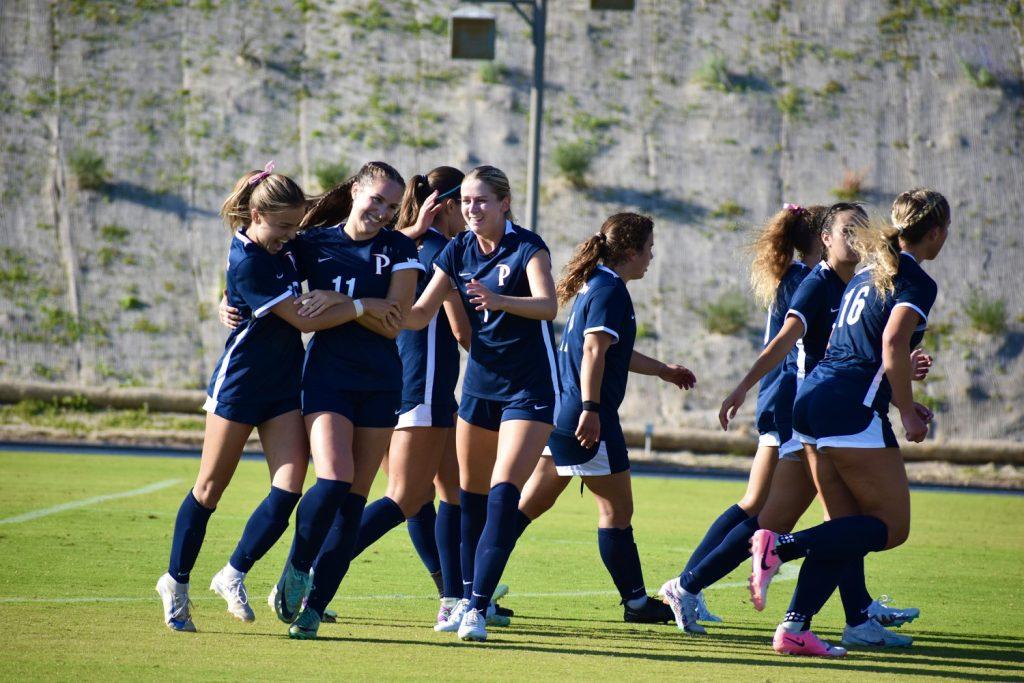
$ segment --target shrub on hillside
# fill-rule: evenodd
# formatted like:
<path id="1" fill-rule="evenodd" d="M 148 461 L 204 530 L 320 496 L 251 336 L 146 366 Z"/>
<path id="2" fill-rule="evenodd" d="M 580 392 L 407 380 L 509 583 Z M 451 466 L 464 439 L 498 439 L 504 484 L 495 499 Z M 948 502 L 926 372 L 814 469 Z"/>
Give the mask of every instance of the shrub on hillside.
<path id="1" fill-rule="evenodd" d="M 727 335 L 732 335 L 742 330 L 746 325 L 749 312 L 748 302 L 739 291 L 732 291 L 724 294 L 714 301 L 708 303 L 698 311 L 708 331 L 718 334 Z"/>
<path id="2" fill-rule="evenodd" d="M 1004 299 L 989 299 L 979 292 L 975 291 L 968 298 L 964 305 L 964 311 L 974 328 L 979 331 L 988 334 L 999 334 L 1005 331 L 1007 324 L 1006 304 Z"/>
<path id="3" fill-rule="evenodd" d="M 96 191 L 104 188 L 109 180 L 110 175 L 105 165 L 105 161 L 96 151 L 86 148 L 78 148 L 69 156 L 68 160 L 71 172 L 75 178 L 80 189 Z"/>
<path id="4" fill-rule="evenodd" d="M 561 174 L 572 184 L 576 187 L 581 188 L 586 186 L 586 175 L 596 154 L 596 150 L 590 142 L 579 140 L 576 141 L 564 142 L 556 146 L 552 154 L 552 159 Z"/>

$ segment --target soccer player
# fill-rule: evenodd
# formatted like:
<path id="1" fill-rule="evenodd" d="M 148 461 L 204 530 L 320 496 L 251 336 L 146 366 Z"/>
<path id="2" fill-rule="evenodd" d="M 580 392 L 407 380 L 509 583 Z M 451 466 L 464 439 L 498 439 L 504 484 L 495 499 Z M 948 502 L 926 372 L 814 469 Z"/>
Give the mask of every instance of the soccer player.
<path id="1" fill-rule="evenodd" d="M 353 301 L 360 314 L 367 298 L 398 307 L 398 318 L 357 315 L 355 321 L 313 336 L 307 346 L 302 376 L 301 399 L 317 480 L 298 504 L 295 535 L 291 553 L 277 587 L 275 610 L 281 620 L 290 623 L 289 636 L 299 639 L 315 639 L 326 606 L 333 598 L 348 568 L 369 491 L 401 410 L 402 365 L 396 342 L 403 314 L 412 303 L 418 273 L 423 271 L 413 241 L 398 232 L 386 229 L 395 217 L 404 189 L 404 180 L 394 168 L 383 162 L 369 162 L 347 181 L 321 196 L 302 223 L 307 231 L 296 246 L 300 264 L 307 276 L 310 289 L 328 289 Z M 304 295 L 302 313 L 312 313 L 330 301 L 331 295 Z M 317 578 L 311 589 L 311 568 Z"/>
<path id="2" fill-rule="evenodd" d="M 687 390 L 697 382 L 694 374 L 683 366 L 663 363 L 633 350 L 636 333 L 635 313 L 627 284 L 644 276 L 653 257 L 653 220 L 634 213 L 619 213 L 608 218 L 597 233 L 579 245 L 556 288 L 561 305 L 576 297 L 559 346 L 558 361 L 562 390 L 556 425 L 547 445 L 552 457 L 542 457 L 526 485 L 520 505 L 523 526 L 550 509 L 573 477 L 579 475 L 597 500 L 599 513 L 597 536 L 600 555 L 620 595 L 625 622 L 662 623 L 675 619 L 669 606 L 647 595 L 631 522 L 633 507 L 629 458 L 618 414 L 630 371 L 653 376 Z"/>
<path id="3" fill-rule="evenodd" d="M 826 207 L 816 206 L 806 208 L 793 204 L 785 204 L 783 209 L 770 218 L 754 242 L 750 279 L 756 301 L 768 309 L 764 339 L 766 348 L 777 335 L 785 322 L 790 300 L 798 285 L 821 259 L 822 249 L 818 219 Z M 800 443 L 792 438 L 791 411 L 796 388 L 795 371 L 781 363 L 771 367 L 765 374 L 759 387 L 755 422 L 759 433 L 758 447 L 751 468 L 746 491 L 740 501 L 725 510 L 711 525 L 685 565 L 684 574 L 696 567 L 705 556 L 718 546 L 733 528 L 756 515 L 764 504 L 779 455 L 801 450 Z M 701 620 L 716 622 L 721 619 L 708 611 L 702 594 L 697 594 L 698 615 Z M 703 634 L 704 630 L 692 617 L 687 609 L 686 630 Z M 668 582 L 663 588 L 672 588 Z M 672 598 L 664 596 L 671 604 Z"/>
<path id="4" fill-rule="evenodd" d="M 826 355 L 800 386 L 794 406 L 794 431 L 816 442 L 817 450 L 809 452 L 812 474 L 827 509 L 835 502 L 858 510 L 858 514 L 834 518 L 808 530 L 782 534 L 764 528 L 753 534 L 751 595 L 755 605 L 763 604 L 768 584 L 783 562 L 805 556 L 789 611 L 775 633 L 772 647 L 779 653 L 828 657 L 844 656 L 847 650 L 821 640 L 809 628 L 810 619 L 819 611 L 852 563 L 860 561 L 866 553 L 897 547 L 908 538 L 910 522 L 909 487 L 897 440 L 888 419 L 889 403 L 897 406 L 908 440 L 920 443 L 926 435 L 932 412 L 912 399 L 910 348 L 920 343 L 938 287 L 919 264 L 938 256 L 948 235 L 951 208 L 942 194 L 924 188 L 901 193 L 892 206 L 892 228 L 855 230 L 850 240 L 865 267 L 851 280 L 844 293 Z"/>
<path id="5" fill-rule="evenodd" d="M 458 290 L 471 320 L 472 336 L 456 429 L 461 491 L 463 598 L 437 630 L 458 632 L 460 639 L 482 641 L 487 638 L 485 623 L 487 609 L 518 535 L 518 506 L 522 488 L 535 467 L 551 431 L 558 400 L 558 379 L 551 321 L 558 311 L 548 248 L 537 235 L 514 224 L 510 206 L 512 199 L 508 177 L 497 168 L 482 165 L 468 173 L 461 187 L 462 213 L 469 230 L 453 238 L 435 261 L 435 275 L 410 312 L 406 326 L 412 330 L 426 327 L 453 288 Z"/>
<path id="6" fill-rule="evenodd" d="M 299 409 L 299 383 L 303 351 L 300 334 L 341 324 L 355 317 L 352 304 L 338 306 L 329 314 L 314 321 L 297 315 L 300 277 L 290 243 L 296 236 L 306 208 L 306 198 L 297 184 L 286 176 L 273 173 L 272 161 L 262 171 L 254 170 L 241 177 L 220 209 L 222 217 L 233 232 L 227 265 L 227 300 L 237 311 L 242 322 L 231 332 L 209 384 L 205 433 L 199 473 L 195 485 L 182 502 L 175 523 L 168 570 L 155 586 L 163 602 L 165 624 L 175 631 L 195 631 L 190 608 L 188 578 L 201 549 L 208 521 L 232 477 L 252 428 L 257 428 L 270 470 L 272 486 L 267 497 L 254 511 L 228 564 L 215 575 L 210 588 L 226 599 L 229 613 L 247 622 L 254 619 L 243 582 L 246 572 L 268 551 L 288 526 L 288 520 L 301 494 L 308 456 L 308 444 Z"/>
<path id="7" fill-rule="evenodd" d="M 723 429 L 727 429 L 750 389 L 763 375 L 780 363 L 792 363 L 798 385 L 823 356 L 846 284 L 853 276 L 859 257 L 845 238 L 857 227 L 866 225 L 867 215 L 857 204 L 839 203 L 828 208 L 821 219 L 821 236 L 827 255 L 800 284 L 791 299 L 784 324 L 778 334 L 766 347 L 747 374 L 723 402 L 719 415 Z M 702 590 L 725 576 L 749 556 L 749 542 L 753 532 L 762 527 L 789 532 L 813 500 L 816 493 L 814 482 L 798 450 L 782 454 L 772 477 L 766 501 L 760 512 L 733 528 L 721 543 L 698 563 L 665 585 L 663 592 L 677 616 L 677 623 L 684 631 L 700 633 L 705 629 L 697 623 L 697 597 Z M 846 642 L 858 641 L 878 646 L 909 646 L 911 638 L 887 631 L 882 625 L 900 626 L 920 614 L 914 607 L 900 610 L 871 599 L 866 590 L 862 561 L 844 576 L 839 586 L 847 619 Z M 926 377 L 931 359 L 920 353 L 915 358 L 915 380 Z M 843 514 L 834 504 L 825 515 Z M 813 445 L 804 443 L 803 450 L 814 449 Z"/>
<path id="8" fill-rule="evenodd" d="M 402 330 L 397 339 L 403 367 L 403 388 L 401 410 L 386 461 L 388 483 L 387 494 L 366 507 L 353 558 L 404 520 L 421 560 L 438 583 L 441 602 L 436 623 L 445 622 L 463 592 L 459 553 L 461 514 L 459 503 L 458 464 L 455 452 L 455 391 L 460 369 L 459 343 L 469 349 L 470 322 L 457 292 L 452 289 L 442 307 L 423 330 Z M 451 239 L 466 229 L 461 212 L 460 189 L 465 174 L 451 166 L 440 166 L 423 175 L 415 175 L 408 181 L 395 228 L 416 241 L 420 261 L 425 270 L 420 276 L 416 294 L 421 295 L 432 276 L 434 262 Z M 434 509 L 435 484 L 440 497 L 439 512 Z"/>

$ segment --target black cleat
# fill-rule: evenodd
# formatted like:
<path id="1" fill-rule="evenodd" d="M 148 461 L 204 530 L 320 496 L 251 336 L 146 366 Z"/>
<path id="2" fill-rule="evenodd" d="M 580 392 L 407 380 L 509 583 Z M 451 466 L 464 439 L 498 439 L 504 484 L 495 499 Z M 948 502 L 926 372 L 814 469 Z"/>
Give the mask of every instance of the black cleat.
<path id="1" fill-rule="evenodd" d="M 506 617 L 510 618 L 514 616 L 514 612 L 512 609 L 503 607 L 498 604 L 499 603 L 494 603 L 495 611 L 497 615 Z"/>
<path id="2" fill-rule="evenodd" d="M 623 603 L 624 607 L 624 613 L 623 618 L 625 622 L 634 623 L 660 623 L 675 622 L 675 617 L 670 607 L 656 598 L 648 597 L 647 601 L 639 609 L 633 609 Z"/>

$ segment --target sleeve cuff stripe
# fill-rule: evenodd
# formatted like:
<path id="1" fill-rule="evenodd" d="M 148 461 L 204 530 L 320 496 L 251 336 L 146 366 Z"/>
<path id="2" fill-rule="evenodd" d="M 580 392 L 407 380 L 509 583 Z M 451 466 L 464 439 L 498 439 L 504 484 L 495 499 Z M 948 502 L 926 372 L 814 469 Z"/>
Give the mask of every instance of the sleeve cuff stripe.
<path id="1" fill-rule="evenodd" d="M 417 262 L 407 262 L 395 264 L 392 268 L 392 272 L 409 269 L 416 269 L 422 271 L 426 270 L 420 262 L 416 261 Z"/>
<path id="2" fill-rule="evenodd" d="M 615 331 L 609 328 L 602 326 L 592 327 L 584 329 L 584 336 L 591 333 L 598 332 L 603 332 L 613 336 L 616 342 L 619 340 L 619 334 Z"/>
<path id="3" fill-rule="evenodd" d="M 292 297 L 292 293 L 290 289 L 284 292 L 280 295 L 254 311 L 253 315 L 257 318 L 263 317 L 265 315 L 278 303 Z"/>
<path id="4" fill-rule="evenodd" d="M 803 326 L 803 332 L 800 337 L 802 337 L 806 334 L 808 327 L 805 317 L 803 314 L 795 309 L 789 309 L 787 312 L 787 316 L 792 315 L 798 318 L 801 322 Z"/>
<path id="5" fill-rule="evenodd" d="M 908 302 L 899 302 L 895 304 L 894 309 L 898 307 L 908 307 L 912 309 L 920 315 L 923 323 L 927 323 L 927 316 L 919 307 L 912 303 Z"/>

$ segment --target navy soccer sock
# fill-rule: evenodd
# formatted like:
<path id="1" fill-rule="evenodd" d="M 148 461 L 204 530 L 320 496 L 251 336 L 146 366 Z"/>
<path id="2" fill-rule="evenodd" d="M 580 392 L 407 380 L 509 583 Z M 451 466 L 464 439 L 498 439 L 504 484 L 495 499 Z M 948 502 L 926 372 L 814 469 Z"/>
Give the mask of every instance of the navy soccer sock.
<path id="1" fill-rule="evenodd" d="M 488 516 L 488 496 L 469 492 L 460 489 L 461 517 L 461 536 L 460 551 L 462 580 L 463 586 L 462 595 L 464 599 L 470 599 L 472 592 L 474 573 L 474 567 L 477 547 Z"/>
<path id="2" fill-rule="evenodd" d="M 843 573 L 847 570 L 849 562 L 847 560 L 810 554 L 801 567 L 796 588 L 785 621 L 804 621 L 804 630 L 810 627 L 809 620 L 818 613 L 835 590 Z"/>
<path id="3" fill-rule="evenodd" d="M 303 496 L 298 505 L 296 516 L 296 528 L 289 560 L 295 569 L 302 572 L 308 572 L 321 548 L 333 522 L 336 513 L 349 492 L 352 485 L 348 482 L 318 478 L 316 482 Z"/>
<path id="4" fill-rule="evenodd" d="M 521 493 L 511 482 L 502 482 L 492 488 L 487 498 L 486 522 L 477 547 L 470 606 L 471 609 L 485 610 L 506 566 L 519 534 L 518 506 Z"/>
<path id="5" fill-rule="evenodd" d="M 436 574 L 441 571 L 441 566 L 435 534 L 435 529 L 437 517 L 433 501 L 423 505 L 415 515 L 406 520 L 407 529 L 410 539 L 424 566 L 431 575 Z"/>
<path id="6" fill-rule="evenodd" d="M 688 593 L 695 594 L 718 581 L 750 557 L 749 541 L 751 537 L 759 528 L 758 516 L 749 518 L 733 527 L 718 546 L 706 555 L 704 559 L 695 566 L 684 570 L 680 577 L 680 584 Z"/>
<path id="7" fill-rule="evenodd" d="M 633 530 L 631 526 L 625 529 L 611 528 L 598 528 L 598 544 L 600 556 L 614 583 L 624 603 L 642 597 L 647 597 L 638 550 L 634 541 Z"/>
<path id="8" fill-rule="evenodd" d="M 359 556 L 363 551 L 405 520 L 405 516 L 396 502 L 385 496 L 366 506 L 352 553 L 352 558 Z"/>
<path id="9" fill-rule="evenodd" d="M 521 511 L 517 511 L 517 539 L 522 536 L 526 529 L 532 522 L 533 520 Z"/>
<path id="10" fill-rule="evenodd" d="M 848 561 L 863 556 L 868 552 L 883 550 L 886 544 L 888 531 L 885 523 L 876 517 L 865 515 L 856 515 L 828 521 L 814 527 L 791 534 L 780 534 L 776 551 L 779 557 L 783 562 L 802 557 L 816 557 Z"/>
<path id="11" fill-rule="evenodd" d="M 349 569 L 354 547 L 358 539 L 363 512 L 366 505 L 366 498 L 357 494 L 350 493 L 346 498 L 337 512 L 331 529 L 313 566 L 314 572 L 313 588 L 307 601 L 307 606 L 322 617 L 324 610 L 336 594 L 341 582 Z"/>
<path id="12" fill-rule="evenodd" d="M 231 566 L 238 571 L 245 573 L 272 548 L 287 528 L 290 516 L 301 497 L 301 493 L 294 493 L 272 486 L 268 495 L 254 511 L 248 521 L 234 552 L 229 561 Z"/>
<path id="13" fill-rule="evenodd" d="M 215 510 L 204 507 L 199 503 L 190 489 L 179 508 L 174 528 L 168 569 L 168 573 L 179 583 L 188 583 L 190 573 L 199 554 L 205 536 L 208 520 Z"/>
<path id="14" fill-rule="evenodd" d="M 438 507 L 435 534 L 443 582 L 442 593 L 444 598 L 459 598 L 463 594 L 461 561 L 460 552 L 461 530 L 461 506 L 453 505 L 442 500 Z"/>
<path id="15" fill-rule="evenodd" d="M 867 590 L 864 569 L 864 557 L 850 561 L 840 578 L 838 585 L 846 619 L 846 623 L 851 626 L 857 626 L 865 622 L 868 618 L 866 610 L 873 600 Z"/>
<path id="16" fill-rule="evenodd" d="M 683 573 L 693 570 L 705 557 L 721 544 L 731 530 L 748 519 L 747 513 L 738 505 L 734 504 L 723 512 L 709 527 L 703 539 L 691 555 L 684 568 Z"/>

